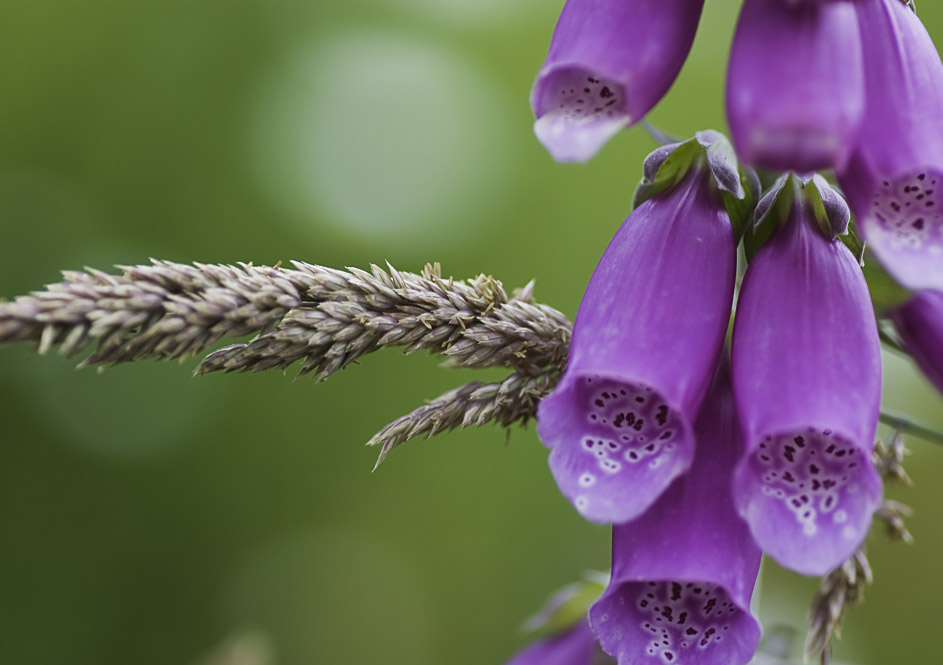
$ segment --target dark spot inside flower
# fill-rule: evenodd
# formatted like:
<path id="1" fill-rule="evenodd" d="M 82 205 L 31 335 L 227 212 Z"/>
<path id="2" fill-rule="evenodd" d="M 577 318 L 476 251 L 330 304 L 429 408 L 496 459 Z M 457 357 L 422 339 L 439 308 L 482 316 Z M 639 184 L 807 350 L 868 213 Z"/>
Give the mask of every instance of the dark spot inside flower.
<path id="1" fill-rule="evenodd" d="M 657 413 L 655 417 L 656 421 L 660 426 L 664 426 L 667 420 L 668 412 L 668 407 L 665 405 L 661 405 L 658 409 Z"/>
<path id="2" fill-rule="evenodd" d="M 924 218 L 920 217 L 913 221 L 912 225 L 915 229 L 922 230 L 924 227 Z"/>
<path id="3" fill-rule="evenodd" d="M 605 405 L 603 401 L 604 400 L 599 399 L 595 400 L 596 407 L 597 406 L 601 408 L 605 406 Z"/>
<path id="4" fill-rule="evenodd" d="M 637 403 L 643 403 L 645 402 L 645 398 L 642 396 L 638 396 L 634 398 Z"/>
<path id="5" fill-rule="evenodd" d="M 681 585 L 675 582 L 671 583 L 671 600 L 677 601 L 676 600 L 680 599 L 681 595 L 682 589 Z"/>
<path id="6" fill-rule="evenodd" d="M 641 431 L 644 425 L 644 420 L 640 418 L 634 423 L 633 428 L 637 431 Z"/>
<path id="7" fill-rule="evenodd" d="M 663 617 L 669 621 L 673 621 L 673 614 L 671 606 L 666 605 L 662 609 L 661 613 Z"/>
<path id="8" fill-rule="evenodd" d="M 680 625 L 684 625 L 687 619 L 688 613 L 689 612 L 681 612 L 677 623 Z"/>
<path id="9" fill-rule="evenodd" d="M 917 179 L 922 181 L 925 180 L 926 176 L 926 174 L 924 173 L 920 173 L 917 177 Z"/>
<path id="10" fill-rule="evenodd" d="M 716 604 L 716 598 L 711 597 L 703 607 L 703 611 L 708 614 L 713 610 Z"/>
<path id="11" fill-rule="evenodd" d="M 783 455 L 790 463 L 794 462 L 794 457 L 796 449 L 791 446 L 787 445 L 788 446 L 784 446 L 784 450 Z"/>
<path id="12" fill-rule="evenodd" d="M 798 447 L 803 448 L 805 445 L 805 441 L 803 437 L 801 436 L 795 436 L 794 441 Z"/>
<path id="13" fill-rule="evenodd" d="M 815 464 L 811 464 L 810 463 L 809 468 L 810 473 L 814 474 L 818 474 L 820 472 L 820 468 L 816 465 Z"/>
<path id="14" fill-rule="evenodd" d="M 697 634 L 698 632 L 695 628 L 691 627 L 689 627 L 683 632 L 688 635 L 692 636 Z"/>
<path id="15" fill-rule="evenodd" d="M 674 658 L 674 654 L 670 651 L 665 651 L 664 654 L 664 658 L 668 661 L 672 661 Z"/>
<path id="16" fill-rule="evenodd" d="M 667 430 L 660 435 L 659 439 L 664 440 L 670 439 L 673 434 L 672 430 Z"/>
<path id="17" fill-rule="evenodd" d="M 834 452 L 836 446 L 835 444 L 831 444 L 826 448 L 825 452 L 826 454 L 830 454 Z"/>

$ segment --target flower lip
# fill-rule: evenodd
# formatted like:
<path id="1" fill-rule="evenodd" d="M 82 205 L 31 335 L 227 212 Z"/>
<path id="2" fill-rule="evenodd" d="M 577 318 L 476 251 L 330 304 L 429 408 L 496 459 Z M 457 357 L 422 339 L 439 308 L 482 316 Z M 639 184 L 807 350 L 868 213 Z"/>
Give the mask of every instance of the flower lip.
<path id="1" fill-rule="evenodd" d="M 943 169 L 931 168 L 920 168 L 901 176 L 885 179 L 876 185 L 866 215 L 872 223 L 862 226 L 865 238 L 877 254 L 896 267 L 896 272 L 906 283 L 921 279 L 920 273 L 943 264 Z"/>
<path id="2" fill-rule="evenodd" d="M 881 497 L 881 480 L 869 458 L 870 452 L 853 443 L 854 437 L 830 429 L 801 426 L 782 430 L 777 434 L 769 434 L 748 443 L 749 451 L 740 461 L 734 473 L 734 495 L 738 511 L 766 552 L 779 561 L 787 561 L 791 569 L 806 575 L 822 575 L 851 555 L 864 538 Z"/>
<path id="3" fill-rule="evenodd" d="M 680 475 L 689 467 L 694 455 L 694 444 L 690 426 L 682 411 L 649 386 L 616 373 L 577 371 L 568 375 L 552 395 L 544 399 L 539 408 L 538 429 L 541 438 L 552 450 L 549 461 L 552 472 L 562 492 L 587 520 L 602 523 L 622 523 L 637 517 Z"/>
<path id="4" fill-rule="evenodd" d="M 615 654 L 621 664 L 663 663 L 667 665 L 709 665 L 715 663 L 745 663 L 752 657 L 760 631 L 748 608 L 732 597 L 724 587 L 699 580 L 640 580 L 626 581 L 607 591 L 604 597 L 591 609 L 591 624 L 598 635 L 618 630 L 624 633 L 619 645 L 633 644 L 632 652 L 625 648 Z"/>
<path id="5" fill-rule="evenodd" d="M 598 151 L 606 142 L 622 129 L 632 124 L 633 119 L 626 109 L 626 98 L 623 86 L 610 77 L 604 77 L 576 63 L 557 63 L 542 71 L 532 91 L 532 103 L 537 119 L 534 126 L 535 133 L 557 161 L 585 161 Z"/>

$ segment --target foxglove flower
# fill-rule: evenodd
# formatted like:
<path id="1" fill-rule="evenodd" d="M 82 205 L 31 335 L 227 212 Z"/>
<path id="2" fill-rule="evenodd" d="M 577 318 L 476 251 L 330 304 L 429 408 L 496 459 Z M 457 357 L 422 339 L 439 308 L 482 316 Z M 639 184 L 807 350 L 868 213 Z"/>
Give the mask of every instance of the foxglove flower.
<path id="1" fill-rule="evenodd" d="M 741 11 L 730 55 L 726 94 L 728 118 L 736 151 L 745 162 L 771 169 L 807 172 L 819 169 L 844 167 L 850 155 L 864 111 L 864 88 L 861 45 L 853 3 L 787 3 L 782 0 L 746 0 Z"/>
<path id="2" fill-rule="evenodd" d="M 565 631 L 534 643 L 515 655 L 506 665 L 595 665 L 599 652 L 599 647 L 595 636 L 586 620 L 581 620 Z"/>
<path id="3" fill-rule="evenodd" d="M 855 214 L 862 234 L 879 260 L 900 283 L 913 290 L 943 289 L 943 132 L 940 127 L 943 116 L 943 64 L 929 35 L 917 16 L 899 0 L 874 0 L 855 3 L 863 42 L 867 107 L 858 145 L 846 170 L 838 176 Z"/>
<path id="4" fill-rule="evenodd" d="M 687 470 L 695 453 L 691 426 L 705 393 L 728 326 L 735 279 L 736 239 L 708 164 L 700 161 L 690 167 L 680 183 L 638 206 L 612 239 L 590 281 L 576 317 L 566 372 L 554 392 L 538 405 L 538 432 L 544 444 L 551 448 L 549 464 L 561 491 L 587 520 L 604 523 L 620 523 L 634 518 L 647 509 L 677 476 Z M 651 158 L 665 158 L 671 151 L 659 150 L 651 155 L 645 170 L 652 171 Z M 698 138 L 706 143 L 716 138 L 705 133 Z"/>
<path id="5" fill-rule="evenodd" d="M 738 509 L 762 549 L 784 566 L 808 575 L 822 575 L 846 560 L 862 541 L 881 496 L 881 482 L 871 460 L 880 402 L 881 364 L 877 327 L 867 287 L 859 264 L 841 241 L 824 236 L 821 226 L 841 231 L 850 216 L 843 202 L 819 176 L 803 185 L 790 175 L 757 206 L 758 220 L 778 226 L 750 263 L 740 295 L 733 335 L 733 376 L 739 413 L 746 440 L 746 452 L 734 475 L 734 494 Z M 815 209 L 828 211 L 829 219 L 816 218 Z M 785 219 L 775 219 L 785 209 Z"/>
<path id="6" fill-rule="evenodd" d="M 535 131 L 538 138 L 557 161 L 587 161 L 619 130 L 639 121 L 667 93 L 691 49 L 704 0 L 568 0 L 557 23 L 547 58 L 538 75 L 531 94 L 531 106 L 536 116 Z"/>
<path id="7" fill-rule="evenodd" d="M 762 555 L 744 523 L 735 512 L 730 492 L 731 472 L 744 447 L 737 424 L 728 368 L 723 365 L 696 422 L 697 453 L 694 465 L 686 475 L 676 481 L 651 509 L 636 521 L 613 527 L 613 565 L 610 585 L 590 611 L 590 623 L 604 651 L 618 658 L 619 665 L 671 664 L 688 665 L 744 665 L 754 656 L 761 630 L 748 609 Z"/>
<path id="8" fill-rule="evenodd" d="M 907 302 L 892 311 L 891 316 L 907 351 L 911 354 L 923 372 L 942 394 L 943 392 L 943 291 L 926 291 L 917 294 Z"/>

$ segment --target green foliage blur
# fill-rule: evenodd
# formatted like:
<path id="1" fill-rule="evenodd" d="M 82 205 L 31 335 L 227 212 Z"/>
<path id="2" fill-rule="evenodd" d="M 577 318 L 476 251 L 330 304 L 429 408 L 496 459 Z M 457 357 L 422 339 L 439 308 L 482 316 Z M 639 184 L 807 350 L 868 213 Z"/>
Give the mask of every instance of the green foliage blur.
<path id="1" fill-rule="evenodd" d="M 179 261 L 272 263 L 296 259 L 338 267 L 386 261 L 408 271 L 435 260 L 457 278 L 490 272 L 511 288 L 537 278 L 537 298 L 573 315 L 598 256 L 629 211 L 643 156 L 655 145 L 640 128 L 625 132 L 587 166 L 555 165 L 532 135 L 527 93 L 545 53 L 562 0 L 163 0 L 5 0 L 0 5 L 0 295 L 8 299 L 58 280 L 58 270 L 140 263 L 154 257 Z M 503 663 L 525 641 L 519 627 L 551 591 L 591 568 L 608 568 L 609 529 L 584 523 L 556 490 L 533 427 L 510 434 L 491 427 L 408 443 L 371 475 L 375 452 L 361 445 L 385 423 L 470 378 L 470 372 L 442 370 L 431 356 L 382 352 L 320 384 L 274 373 L 190 377 L 195 362 L 134 364 L 97 372 L 20 345 L 0 349 L 0 661 L 14 665 L 300 665 L 305 664 L 478 665 Z M 915 546 L 891 545 L 876 528 L 870 549 L 876 581 L 836 647 L 836 661 L 866 665 L 938 663 L 936 618 L 943 613 L 943 530 L 938 529 L 943 451 L 913 439 L 909 467 L 916 489 L 889 489 L 889 495 L 914 506 Z M 694 50 L 676 86 L 650 117 L 664 130 L 683 137 L 707 127 L 724 129 L 723 90 L 726 55 L 739 2 L 709 0 Z M 764 623 L 802 625 L 816 583 L 766 565 L 758 605 Z M 943 429 L 943 402 L 905 361 L 888 356 L 886 405 Z M 943 7 L 921 1 L 921 16 L 943 45 Z"/>

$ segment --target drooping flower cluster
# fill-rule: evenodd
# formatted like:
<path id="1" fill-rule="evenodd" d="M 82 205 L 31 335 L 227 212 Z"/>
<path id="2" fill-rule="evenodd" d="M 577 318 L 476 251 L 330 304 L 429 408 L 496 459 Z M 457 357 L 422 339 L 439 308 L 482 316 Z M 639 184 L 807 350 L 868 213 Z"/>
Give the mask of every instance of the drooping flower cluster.
<path id="1" fill-rule="evenodd" d="M 862 240 L 911 298 L 879 313 L 892 319 L 903 345 L 943 393 L 943 91 L 943 62 L 913 9 L 899 0 L 745 0 L 731 49 L 726 106 L 737 157 L 724 137 L 712 131 L 656 150 L 647 158 L 635 210 L 614 235 L 587 287 L 575 321 L 567 369 L 554 392 L 539 404 L 538 433 L 550 450 L 549 465 L 562 493 L 587 520 L 613 525 L 612 578 L 588 616 L 603 650 L 624 665 L 649 663 L 744 664 L 752 658 L 760 633 L 749 608 L 761 550 L 785 567 L 807 575 L 826 575 L 856 553 L 882 500 L 881 478 L 872 458 L 881 399 L 880 339 L 874 307 L 857 248 Z M 696 0 L 667 2 L 568 0 L 532 93 L 536 136 L 559 161 L 585 161 L 622 128 L 639 121 L 670 87 L 690 49 L 703 4 Z M 784 173 L 759 197 L 759 183 L 749 165 Z M 749 264 L 736 296 L 737 250 L 741 238 Z M 833 169 L 851 204 L 820 175 Z"/>

